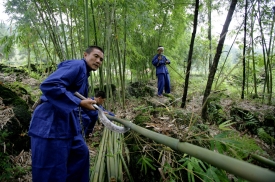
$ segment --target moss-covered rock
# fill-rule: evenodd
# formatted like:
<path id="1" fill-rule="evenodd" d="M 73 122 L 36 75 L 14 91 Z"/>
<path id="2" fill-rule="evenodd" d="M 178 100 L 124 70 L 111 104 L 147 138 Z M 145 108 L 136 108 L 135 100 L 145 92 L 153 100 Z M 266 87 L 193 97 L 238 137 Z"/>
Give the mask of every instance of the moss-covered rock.
<path id="1" fill-rule="evenodd" d="M 260 139 L 264 141 L 266 143 L 270 145 L 273 145 L 275 141 L 275 139 L 272 137 L 267 133 L 265 131 L 263 128 L 260 128 L 256 131 L 258 131 L 258 135 Z"/>
<path id="2" fill-rule="evenodd" d="M 129 85 L 127 91 L 128 89 L 128 94 L 131 96 L 133 96 L 137 98 L 141 97 L 150 96 L 154 96 L 154 94 L 155 90 L 151 87 L 142 82 L 134 82 Z"/>
<path id="3" fill-rule="evenodd" d="M 1 128 L 0 133 L 1 138 L 0 136 L 1 143 L 5 143 L 7 152 L 10 154 L 14 154 L 16 155 L 20 153 L 23 149 L 28 150 L 30 146 L 29 139 L 27 135 L 30 119 L 31 121 L 31 112 L 29 111 L 29 107 L 27 103 L 22 99 L 14 92 L 7 88 L 2 85 L 0 85 L 0 95 L 3 106 L 2 105 L 2 110 L 0 110 L 4 115 L 9 115 L 4 119 L 8 119 L 8 121 L 3 123 L 3 128 Z M 9 113 L 3 111 L 7 111 L 7 107 L 9 111 Z"/>
<path id="4" fill-rule="evenodd" d="M 264 118 L 263 125 L 269 127 L 273 127 L 274 129 L 275 125 L 275 109 L 273 110 L 267 110 L 264 114 Z"/>

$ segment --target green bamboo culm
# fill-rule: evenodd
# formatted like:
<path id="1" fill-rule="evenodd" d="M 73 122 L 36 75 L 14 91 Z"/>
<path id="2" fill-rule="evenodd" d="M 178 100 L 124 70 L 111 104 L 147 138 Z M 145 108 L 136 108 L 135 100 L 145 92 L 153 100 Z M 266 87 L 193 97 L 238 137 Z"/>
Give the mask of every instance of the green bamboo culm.
<path id="1" fill-rule="evenodd" d="M 121 119 L 109 115 L 105 115 L 111 120 L 116 121 L 120 123 L 134 131 L 159 143 L 166 145 L 175 150 L 189 154 L 191 156 L 195 157 L 204 161 L 217 167 L 225 170 L 244 179 L 254 182 L 269 182 L 274 181 L 275 177 L 275 172 L 271 171 L 249 163 L 244 161 L 238 160 L 234 158 L 223 155 L 201 147 L 196 146 L 186 142 L 181 142 L 177 139 L 163 135 L 141 127 L 134 124 L 128 121 Z"/>
<path id="2" fill-rule="evenodd" d="M 92 173 L 90 181 L 92 182 L 93 181 L 99 181 L 99 179 L 102 179 L 104 175 L 103 176 L 103 171 L 105 167 L 105 163 L 104 158 L 106 150 L 107 134 L 107 130 L 108 129 L 104 128 L 102 139 L 102 142 L 100 143 L 100 147 L 96 162 L 94 171 Z"/>
<path id="3" fill-rule="evenodd" d="M 123 178 L 123 174 L 122 165 L 123 165 L 125 170 L 128 171 L 127 167 L 128 166 L 122 164 L 125 163 L 123 158 L 121 154 L 123 146 L 121 141 L 123 141 L 123 135 L 118 133 L 111 132 L 111 131 L 105 128 L 104 129 L 102 139 L 100 143 L 99 152 L 96 160 L 94 169 L 92 173 L 91 174 L 90 180 L 91 182 L 104 181 L 106 180 L 111 181 L 124 181 Z"/>
<path id="4" fill-rule="evenodd" d="M 134 182 L 134 181 L 130 173 L 126 163 L 123 157 L 121 152 L 120 151 L 119 155 L 122 162 L 124 168 L 128 177 L 130 182 Z"/>
<path id="5" fill-rule="evenodd" d="M 250 156 L 254 159 L 258 161 L 271 167 L 275 167 L 275 162 L 266 158 L 255 154 L 251 154 Z"/>
<path id="6" fill-rule="evenodd" d="M 108 134 L 108 146 L 107 161 L 108 177 L 109 180 L 107 181 L 115 181 L 113 180 L 117 181 L 114 179 L 117 179 L 116 166 L 114 150 L 113 145 L 112 136 L 113 138 L 113 134 L 109 129 Z"/>

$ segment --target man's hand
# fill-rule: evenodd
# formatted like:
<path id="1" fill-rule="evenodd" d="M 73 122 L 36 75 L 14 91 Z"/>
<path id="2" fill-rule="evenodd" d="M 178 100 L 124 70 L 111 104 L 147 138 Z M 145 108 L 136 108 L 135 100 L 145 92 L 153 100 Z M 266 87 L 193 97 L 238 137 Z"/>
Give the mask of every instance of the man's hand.
<path id="1" fill-rule="evenodd" d="M 89 98 L 88 99 L 82 100 L 81 99 L 80 106 L 82 107 L 89 110 L 96 110 L 93 106 L 92 104 L 96 104 L 96 101 Z"/>
<path id="2" fill-rule="evenodd" d="M 162 58 L 162 56 L 160 54 L 158 57 L 158 60 L 161 60 Z"/>

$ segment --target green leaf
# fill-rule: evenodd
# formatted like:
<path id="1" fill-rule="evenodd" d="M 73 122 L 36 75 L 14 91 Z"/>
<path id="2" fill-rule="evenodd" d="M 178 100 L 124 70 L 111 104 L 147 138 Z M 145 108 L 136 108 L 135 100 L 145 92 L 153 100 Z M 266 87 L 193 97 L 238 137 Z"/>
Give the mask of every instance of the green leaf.
<path id="1" fill-rule="evenodd" d="M 224 122 L 219 125 L 219 128 L 222 130 L 230 130 L 232 129 L 228 128 L 230 126 L 236 123 L 237 122 L 232 122 L 231 124 L 231 120 L 227 120 L 229 121 Z"/>
<path id="2" fill-rule="evenodd" d="M 187 164 L 188 174 L 188 182 L 195 182 L 193 171 L 193 167 L 191 163 L 189 163 Z"/>
<path id="3" fill-rule="evenodd" d="M 146 175 L 147 173 L 147 167 L 149 166 L 151 169 L 156 170 L 156 168 L 151 164 L 153 161 L 153 160 L 145 156 L 143 156 L 138 160 L 138 164 L 141 163 L 141 171 L 145 170 L 144 171 Z"/>

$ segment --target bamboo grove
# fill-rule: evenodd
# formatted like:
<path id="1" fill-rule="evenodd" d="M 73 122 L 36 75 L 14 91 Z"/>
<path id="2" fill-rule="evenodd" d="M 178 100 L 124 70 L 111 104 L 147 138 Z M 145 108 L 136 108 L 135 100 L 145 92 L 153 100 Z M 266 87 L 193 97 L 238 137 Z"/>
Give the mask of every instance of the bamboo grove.
<path id="1" fill-rule="evenodd" d="M 106 57 L 103 68 L 96 74 L 92 76 L 91 82 L 99 84 L 101 88 L 104 83 L 118 85 L 122 105 L 125 100 L 125 82 L 147 80 L 155 77 L 151 63 L 151 59 L 158 45 L 164 45 L 167 49 L 166 53 L 173 62 L 174 65 L 188 83 L 189 74 L 198 70 L 200 74 L 213 75 L 208 80 L 204 100 L 206 100 L 208 93 L 211 89 L 221 89 L 221 85 L 226 77 L 221 75 L 231 74 L 237 64 L 244 69 L 238 73 L 242 80 L 241 99 L 245 96 L 261 97 L 263 101 L 270 104 L 273 92 L 273 80 L 272 76 L 274 48 L 274 6 L 272 10 L 272 1 L 249 0 L 243 1 L 235 1 L 236 7 L 231 10 L 232 16 L 229 22 L 224 21 L 224 26 L 229 26 L 230 22 L 240 22 L 232 32 L 219 30 L 220 34 L 211 32 L 213 23 L 211 17 L 211 13 L 229 9 L 231 1 L 222 2 L 213 0 L 195 1 L 150 1 L 142 0 L 134 3 L 128 0 L 120 1 L 99 1 L 87 0 L 79 1 L 73 0 L 69 1 L 35 0 L 8 0 L 5 4 L 6 11 L 12 19 L 9 25 L 5 25 L 1 38 L 1 52 L 3 61 L 13 65 L 26 64 L 30 70 L 30 64 L 40 65 L 40 69 L 44 69 L 45 65 L 55 68 L 56 64 L 67 59 L 82 58 L 82 53 L 86 46 L 94 44 L 104 47 Z M 226 39 L 229 35 L 235 37 L 231 45 L 237 44 L 241 52 L 239 56 L 229 60 L 229 56 L 222 52 L 225 43 L 218 40 L 222 38 Z M 24 63 L 11 61 L 16 47 L 20 48 Z M 198 14 L 197 21 L 193 18 L 197 7 Z M 264 78 L 264 83 L 259 86 L 259 77 Z M 187 94 L 188 84 L 185 83 L 184 97 Z M 226 70 L 224 65 L 231 65 L 232 70 Z M 185 81 L 181 79 L 177 85 L 182 85 Z M 179 77 L 172 73 L 172 80 Z M 201 30 L 197 33 L 193 32 L 195 28 Z M 223 62 L 222 66 L 218 67 L 218 62 Z M 191 34 L 194 43 L 190 44 Z M 182 108 L 186 104 L 183 98 Z M 216 80 L 215 86 L 211 87 Z"/>
<path id="2" fill-rule="evenodd" d="M 170 59 L 172 63 L 169 69 L 173 86 L 182 89 L 182 109 L 186 106 L 189 87 L 197 87 L 192 82 L 192 78 L 199 75 L 202 79 L 203 87 L 201 92 L 204 97 L 202 104 L 202 117 L 206 119 L 207 100 L 212 91 L 227 89 L 230 85 L 234 94 L 241 99 L 248 98 L 258 99 L 257 101 L 271 105 L 275 103 L 274 86 L 274 44 L 275 2 L 271 0 L 227 0 L 223 1 L 215 0 L 170 0 L 140 0 L 136 1 L 124 0 L 19 0 L 6 0 L 4 4 L 6 11 L 11 18 L 9 23 L 1 23 L 0 44 L 0 63 L 12 66 L 26 66 L 27 71 L 41 80 L 56 68 L 57 64 L 65 60 L 81 58 L 84 50 L 89 45 L 97 45 L 103 47 L 105 57 L 102 68 L 90 76 L 90 83 L 93 88 L 97 87 L 111 89 L 111 85 L 115 85 L 118 91 L 117 98 L 121 108 L 125 108 L 126 96 L 126 84 L 135 81 L 145 82 L 155 78 L 155 73 L 151 61 L 158 45 L 165 46 L 165 53 Z M 121 152 L 126 150 L 124 145 L 122 136 L 105 130 L 100 147 L 100 151 L 91 174 L 91 181 L 103 181 L 107 175 L 109 180 L 115 179 L 122 179 L 122 169 L 126 170 L 129 180 L 132 181 Z M 221 22 L 216 22 L 215 16 L 219 16 L 222 11 L 227 15 Z M 222 28 L 214 31 L 214 24 L 222 24 Z M 110 98 L 109 107 L 115 107 Z M 106 165 L 111 169 L 105 172 Z M 113 93 L 107 92 L 111 98 Z M 104 159 L 107 163 L 101 163 Z M 36 68 L 34 71 L 33 64 Z"/>

